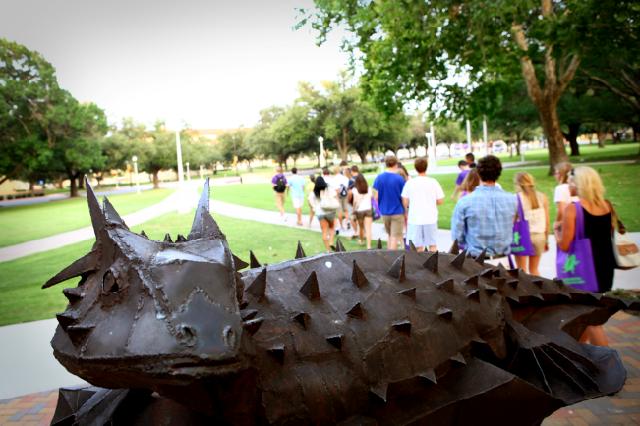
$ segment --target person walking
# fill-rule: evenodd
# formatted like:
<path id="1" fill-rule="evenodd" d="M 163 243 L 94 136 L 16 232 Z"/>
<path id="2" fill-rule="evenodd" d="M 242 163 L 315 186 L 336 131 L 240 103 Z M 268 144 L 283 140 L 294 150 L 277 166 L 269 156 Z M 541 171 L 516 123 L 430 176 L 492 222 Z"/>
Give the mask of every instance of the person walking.
<path id="1" fill-rule="evenodd" d="M 366 248 L 371 249 L 372 229 L 373 216 L 372 211 L 372 192 L 364 176 L 358 174 L 355 179 L 354 188 L 351 190 L 353 203 L 353 209 L 358 225 L 359 244 L 363 245 L 363 238 L 366 238 Z"/>
<path id="2" fill-rule="evenodd" d="M 571 195 L 577 195 L 579 202 L 569 203 L 564 209 L 561 226 L 555 231 L 558 247 L 564 251 L 568 251 L 576 235 L 576 221 L 577 209 L 581 209 L 584 217 L 584 234 L 591 244 L 593 260 L 599 293 L 609 292 L 612 288 L 615 268 L 616 264 L 613 249 L 612 238 L 613 230 L 610 204 L 604 198 L 605 188 L 599 175 L 592 167 L 582 166 L 569 171 L 568 183 Z M 590 325 L 582 336 L 581 341 L 588 341 L 593 345 L 608 346 L 608 340 L 601 326 L 595 327 Z"/>
<path id="3" fill-rule="evenodd" d="M 345 230 L 343 220 L 345 217 L 348 221 L 349 215 L 348 194 L 349 178 L 342 173 L 342 169 L 339 165 L 333 168 L 333 174 L 327 183 L 331 189 L 333 189 L 338 194 L 339 207 L 337 211 L 337 216 L 338 224 L 341 230 Z M 350 227 L 349 223 L 347 226 Z"/>
<path id="4" fill-rule="evenodd" d="M 277 208 L 280 213 L 280 217 L 286 222 L 286 217 L 284 214 L 284 206 L 286 194 L 287 186 L 288 185 L 287 180 L 283 172 L 282 167 L 278 166 L 276 169 L 276 174 L 272 178 L 271 182 L 273 186 L 273 190 L 275 195 L 276 205 Z"/>
<path id="5" fill-rule="evenodd" d="M 509 254 L 513 236 L 513 226 L 517 208 L 517 202 L 514 194 L 507 193 L 497 186 L 497 181 L 501 174 L 502 168 L 500 160 L 491 154 L 479 160 L 476 167 L 481 181 L 480 185 L 470 194 L 460 199 L 455 206 L 451 221 L 452 238 L 465 247 L 470 255 L 477 256 L 486 249 L 486 255 L 492 258 L 504 257 Z"/>
<path id="6" fill-rule="evenodd" d="M 437 251 L 437 231 L 438 211 L 437 206 L 444 202 L 444 193 L 438 181 L 426 175 L 426 171 L 429 163 L 425 157 L 415 159 L 414 166 L 418 176 L 406 182 L 403 188 L 401 195 L 404 207 L 408 213 L 407 226 L 407 240 L 413 242 L 418 252 L 424 251 L 427 246 L 430 252 Z"/>
<path id="7" fill-rule="evenodd" d="M 304 190 L 305 182 L 304 178 L 297 174 L 298 171 L 296 167 L 291 168 L 292 175 L 288 181 L 288 185 L 290 189 L 291 197 L 293 206 L 296 212 L 297 218 L 297 222 L 295 223 L 299 226 L 302 226 L 302 207 L 305 201 Z"/>
<path id="8" fill-rule="evenodd" d="M 334 191 L 328 186 L 323 177 L 320 176 L 315 179 L 314 190 L 309 193 L 308 200 L 319 222 L 321 228 L 322 238 L 326 250 L 330 251 L 333 244 L 335 235 L 334 228 L 337 207 L 337 200 L 329 202 L 332 197 L 335 199 Z M 336 203 L 331 206 L 336 208 L 329 208 L 331 203 Z"/>
<path id="9" fill-rule="evenodd" d="M 460 198 L 461 198 L 473 192 L 476 187 L 480 185 L 480 180 L 479 175 L 476 168 L 472 168 L 467 174 L 462 183 L 461 186 Z"/>
<path id="10" fill-rule="evenodd" d="M 377 200 L 382 217 L 386 232 L 388 235 L 387 248 L 393 250 L 397 249 L 398 243 L 402 241 L 405 216 L 401 195 L 405 182 L 402 176 L 398 172 L 398 162 L 396 156 L 390 155 L 385 158 L 386 170 L 377 176 L 373 185 L 373 197 Z"/>
<path id="11" fill-rule="evenodd" d="M 520 172 L 515 175 L 514 180 L 518 197 L 522 205 L 524 213 L 524 219 L 528 221 L 530 235 L 532 244 L 535 250 L 535 255 L 529 256 L 524 256 L 515 254 L 515 258 L 517 266 L 526 272 L 535 275 L 540 275 L 539 266 L 542 254 L 548 250 L 549 220 L 549 206 L 547 196 L 536 190 L 533 176 L 525 172 Z"/>
<path id="12" fill-rule="evenodd" d="M 468 164 L 465 160 L 460 160 L 458 163 L 459 172 L 455 182 L 455 187 L 454 191 L 451 196 L 451 200 L 457 200 L 461 195 L 462 189 L 462 185 L 466 177 L 470 171 L 470 168 Z"/>
<path id="13" fill-rule="evenodd" d="M 556 206 L 556 217 L 554 223 L 554 231 L 562 223 L 562 215 L 567 205 L 573 201 L 575 201 L 571 195 L 568 183 L 569 173 L 573 167 L 569 162 L 560 162 L 554 168 L 554 177 L 558 184 L 554 190 L 554 196 L 553 200 Z"/>

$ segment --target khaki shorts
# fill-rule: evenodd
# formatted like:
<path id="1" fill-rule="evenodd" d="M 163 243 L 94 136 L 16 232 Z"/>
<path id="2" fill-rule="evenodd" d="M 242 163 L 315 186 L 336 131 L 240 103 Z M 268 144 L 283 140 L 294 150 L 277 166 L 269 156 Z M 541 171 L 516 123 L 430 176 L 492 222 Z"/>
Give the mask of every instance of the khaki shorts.
<path id="1" fill-rule="evenodd" d="M 366 210 L 364 211 L 356 212 L 355 211 L 353 216 L 355 217 L 357 221 L 359 226 L 364 226 L 364 221 L 365 217 L 372 217 L 372 213 L 371 210 Z"/>
<path id="2" fill-rule="evenodd" d="M 404 214 L 397 214 L 399 215 L 382 216 L 383 221 L 385 228 L 386 233 L 390 236 L 400 239 L 404 238 L 403 237 L 404 221 Z"/>
<path id="3" fill-rule="evenodd" d="M 536 254 L 536 256 L 541 256 L 544 252 L 545 247 L 547 239 L 547 236 L 543 233 L 530 233 L 532 244 L 534 247 Z"/>
<path id="4" fill-rule="evenodd" d="M 350 213 L 349 212 L 349 208 L 350 206 L 348 202 L 348 198 L 346 197 L 342 197 L 338 196 L 339 203 L 340 207 L 339 206 L 338 212 L 342 212 L 346 214 Z"/>

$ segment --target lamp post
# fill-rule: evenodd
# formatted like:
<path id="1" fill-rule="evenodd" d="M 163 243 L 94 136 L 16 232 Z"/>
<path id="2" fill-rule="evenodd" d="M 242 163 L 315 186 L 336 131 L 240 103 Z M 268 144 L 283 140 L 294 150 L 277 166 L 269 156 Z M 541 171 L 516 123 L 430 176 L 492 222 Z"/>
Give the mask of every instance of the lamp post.
<path id="1" fill-rule="evenodd" d="M 186 165 L 187 180 L 189 183 L 191 179 L 190 178 L 190 163 L 188 162 L 185 163 Z"/>
<path id="2" fill-rule="evenodd" d="M 466 123 L 466 131 L 468 147 L 469 152 L 473 152 L 473 147 L 471 139 L 471 127 L 470 122 L 467 118 Z"/>
<path id="3" fill-rule="evenodd" d="M 320 167 L 323 167 L 325 162 L 324 153 L 324 148 L 323 144 L 324 138 L 321 136 L 318 137 L 319 147 L 320 150 L 319 155 Z"/>
<path id="4" fill-rule="evenodd" d="M 176 129 L 176 144 L 177 162 L 178 182 L 179 186 L 182 186 L 183 178 L 183 172 L 182 155 L 180 135 L 180 131 Z"/>
<path id="5" fill-rule="evenodd" d="M 487 126 L 486 115 L 483 118 L 483 137 L 485 145 L 485 156 L 490 154 L 489 153 L 488 136 Z"/>
<path id="6" fill-rule="evenodd" d="M 135 154 L 133 157 L 132 155 L 132 161 L 134 166 L 134 170 L 136 187 L 136 192 L 139 193 L 140 193 L 139 177 L 138 166 L 138 158 Z"/>

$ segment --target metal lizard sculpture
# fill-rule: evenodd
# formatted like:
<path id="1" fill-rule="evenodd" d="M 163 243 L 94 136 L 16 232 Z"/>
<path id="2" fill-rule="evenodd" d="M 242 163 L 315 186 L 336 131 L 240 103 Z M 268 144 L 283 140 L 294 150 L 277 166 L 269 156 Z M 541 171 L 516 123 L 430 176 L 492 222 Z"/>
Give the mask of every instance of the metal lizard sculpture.
<path id="1" fill-rule="evenodd" d="M 55 357 L 71 372 L 102 388 L 61 389 L 54 424 L 96 424 L 101 423 L 154 424 L 161 418 L 167 423 L 286 424 L 310 423 L 321 424 L 537 424 L 560 406 L 617 392 L 624 384 L 626 373 L 615 350 L 577 343 L 577 339 L 587 325 L 602 324 L 620 308 L 638 308 L 615 298 L 578 291 L 560 282 L 485 263 L 483 254 L 473 260 L 464 253 L 425 253 L 378 250 L 346 252 L 340 242 L 335 253 L 306 257 L 299 242 L 295 260 L 262 266 L 251 252 L 251 267 L 231 253 L 225 237 L 209 213 L 209 190 L 206 182 L 189 236 L 153 241 L 130 230 L 106 198 L 102 208 L 87 181 L 88 205 L 96 240 L 90 252 L 49 280 L 43 288 L 80 276 L 79 286 L 62 291 L 70 302 L 65 312 L 57 315 L 59 324 L 52 342 Z"/>

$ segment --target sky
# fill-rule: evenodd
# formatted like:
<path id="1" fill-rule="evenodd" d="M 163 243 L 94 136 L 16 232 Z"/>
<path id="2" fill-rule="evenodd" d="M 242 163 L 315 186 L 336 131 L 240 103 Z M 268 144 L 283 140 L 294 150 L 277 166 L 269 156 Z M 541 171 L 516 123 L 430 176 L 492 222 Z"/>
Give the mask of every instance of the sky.
<path id="1" fill-rule="evenodd" d="M 186 126 L 197 129 L 251 127 L 257 123 L 261 109 L 274 105 L 288 105 L 296 98 L 298 81 L 309 81 L 316 85 L 325 80 L 335 80 L 341 69 L 346 69 L 348 56 L 339 49 L 341 33 L 335 33 L 319 48 L 315 43 L 315 34 L 309 27 L 293 30 L 298 14 L 294 8 L 312 8 L 312 0 L 181 0 L 0 0 L 0 37 L 15 41 L 41 53 L 56 68 L 59 84 L 81 102 L 94 102 L 105 111 L 111 123 L 119 123 L 124 116 L 149 125 L 159 119 L 164 120 L 169 127 Z"/>

